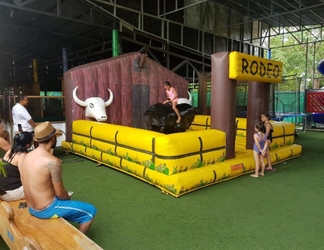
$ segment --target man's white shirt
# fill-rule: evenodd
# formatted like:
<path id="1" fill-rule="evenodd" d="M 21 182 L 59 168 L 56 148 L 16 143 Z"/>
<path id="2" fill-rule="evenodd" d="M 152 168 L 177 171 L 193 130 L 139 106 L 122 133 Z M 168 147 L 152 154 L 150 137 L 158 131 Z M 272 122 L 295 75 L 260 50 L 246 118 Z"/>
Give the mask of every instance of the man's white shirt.
<path id="1" fill-rule="evenodd" d="M 17 103 L 13 106 L 12 111 L 12 117 L 14 125 L 13 127 L 14 133 L 18 132 L 18 124 L 21 124 L 22 126 L 22 130 L 24 131 L 33 132 L 33 128 L 29 123 L 28 121 L 32 119 L 32 118 L 27 110 L 24 106 L 19 103 Z"/>

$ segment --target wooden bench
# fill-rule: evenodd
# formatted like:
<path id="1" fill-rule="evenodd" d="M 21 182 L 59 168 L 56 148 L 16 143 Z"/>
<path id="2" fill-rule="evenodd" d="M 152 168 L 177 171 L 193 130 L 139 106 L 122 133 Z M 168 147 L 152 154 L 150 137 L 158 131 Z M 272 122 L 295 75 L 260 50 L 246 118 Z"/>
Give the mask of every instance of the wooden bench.
<path id="1" fill-rule="evenodd" d="M 103 249 L 68 222 L 61 218 L 44 220 L 31 216 L 27 208 L 18 208 L 20 202 L 24 202 L 24 200 L 19 201 L 14 201 L 10 202 L 2 201 L 0 205 L 0 234 L 10 249 L 22 249 L 26 250 L 31 249 L 52 249 L 79 249 Z"/>

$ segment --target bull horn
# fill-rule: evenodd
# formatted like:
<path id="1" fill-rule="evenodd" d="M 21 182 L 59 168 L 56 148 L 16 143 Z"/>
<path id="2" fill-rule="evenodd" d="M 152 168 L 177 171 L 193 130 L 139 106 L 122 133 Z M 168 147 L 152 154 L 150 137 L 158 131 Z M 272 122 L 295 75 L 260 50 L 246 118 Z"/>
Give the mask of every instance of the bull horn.
<path id="1" fill-rule="evenodd" d="M 109 100 L 105 102 L 105 107 L 109 106 L 112 102 L 113 100 L 113 94 L 111 90 L 109 88 L 108 90 L 110 94 Z"/>
<path id="2" fill-rule="evenodd" d="M 81 106 L 86 107 L 87 105 L 87 103 L 86 102 L 79 99 L 76 94 L 76 89 L 77 91 L 78 86 L 74 88 L 73 93 L 73 98 L 76 103 Z"/>
<path id="3" fill-rule="evenodd" d="M 192 96 L 190 92 L 188 90 L 189 100 L 190 105 L 192 105 Z"/>

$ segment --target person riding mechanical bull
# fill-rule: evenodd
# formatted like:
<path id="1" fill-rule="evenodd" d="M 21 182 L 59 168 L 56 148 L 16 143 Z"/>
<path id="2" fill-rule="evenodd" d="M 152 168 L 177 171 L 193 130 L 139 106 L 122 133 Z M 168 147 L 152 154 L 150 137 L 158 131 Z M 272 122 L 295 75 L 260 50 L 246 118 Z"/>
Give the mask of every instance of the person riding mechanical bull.
<path id="1" fill-rule="evenodd" d="M 189 92 L 189 100 L 184 101 L 185 98 L 179 98 L 175 89 L 171 85 L 167 80 L 164 84 L 166 91 L 167 99 L 162 103 L 158 103 L 149 107 L 147 111 L 143 114 L 151 117 L 151 130 L 167 134 L 179 132 L 184 132 L 189 129 L 195 116 L 194 108 L 190 105 L 192 100 L 191 96 Z M 180 104 L 180 99 L 182 100 Z"/>

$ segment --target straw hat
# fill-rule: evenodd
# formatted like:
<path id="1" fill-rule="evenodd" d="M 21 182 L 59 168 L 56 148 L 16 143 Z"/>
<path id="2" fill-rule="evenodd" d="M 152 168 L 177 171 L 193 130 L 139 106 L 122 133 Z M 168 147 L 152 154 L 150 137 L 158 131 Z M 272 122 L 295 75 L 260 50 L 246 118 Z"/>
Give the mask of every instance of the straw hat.
<path id="1" fill-rule="evenodd" d="M 50 122 L 46 121 L 46 122 L 39 123 L 35 128 L 34 132 L 34 136 L 33 140 L 37 142 L 42 142 L 47 140 L 51 138 L 61 131 L 59 130 L 54 128 Z"/>

